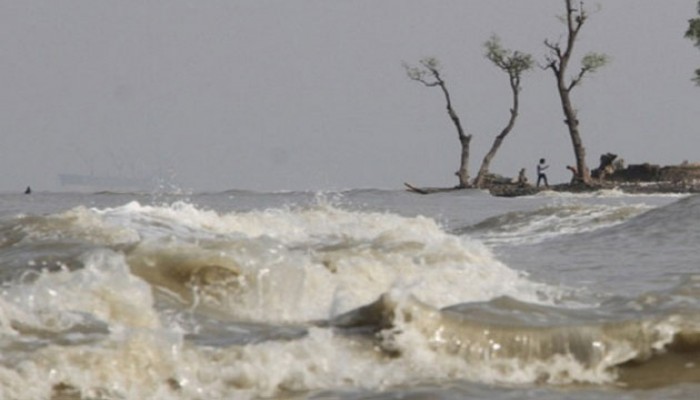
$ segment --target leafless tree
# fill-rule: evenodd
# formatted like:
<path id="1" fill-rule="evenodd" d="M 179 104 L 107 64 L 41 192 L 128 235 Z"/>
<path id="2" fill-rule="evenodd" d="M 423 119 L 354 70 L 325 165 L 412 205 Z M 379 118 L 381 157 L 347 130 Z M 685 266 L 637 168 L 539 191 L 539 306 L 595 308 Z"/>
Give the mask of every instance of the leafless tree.
<path id="1" fill-rule="evenodd" d="M 573 88 L 580 84 L 585 75 L 594 72 L 608 62 L 608 56 L 598 53 L 588 53 L 582 59 L 579 72 L 568 79 L 567 72 L 579 32 L 589 16 L 588 12 L 584 9 L 583 2 L 574 5 L 572 0 L 565 0 L 566 12 L 562 19 L 566 25 L 567 31 L 566 41 L 563 45 L 558 41 L 545 40 L 544 44 L 549 51 L 545 58 L 546 63 L 544 68 L 552 71 L 555 77 L 565 119 L 564 121 L 568 128 L 572 143 L 577 165 L 577 177 L 580 182 L 587 184 L 591 183 L 590 172 L 586 164 L 586 152 L 581 139 L 577 114 L 571 102 L 571 92 Z"/>

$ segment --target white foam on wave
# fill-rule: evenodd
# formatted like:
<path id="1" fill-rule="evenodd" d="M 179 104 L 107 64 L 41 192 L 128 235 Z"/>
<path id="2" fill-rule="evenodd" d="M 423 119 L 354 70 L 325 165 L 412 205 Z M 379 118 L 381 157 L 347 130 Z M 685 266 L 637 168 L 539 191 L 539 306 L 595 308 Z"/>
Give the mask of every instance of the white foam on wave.
<path id="1" fill-rule="evenodd" d="M 496 259 L 489 249 L 477 240 L 450 234 L 432 219 L 419 216 L 410 218 L 390 213 L 349 211 L 321 199 L 313 206 L 221 213 L 183 202 L 155 206 L 131 202 L 119 207 L 100 209 L 80 207 L 47 218 L 41 237 L 56 235 L 68 240 L 81 240 L 114 248 L 123 248 L 131 271 L 155 286 L 180 294 L 194 305 L 212 307 L 236 317 L 259 321 L 302 321 L 328 318 L 371 301 L 391 288 L 400 288 L 437 307 L 472 301 L 484 301 L 497 296 L 506 295 L 530 302 L 551 301 L 560 295 L 560 290 L 528 280 L 524 274 L 511 269 Z"/>
<path id="2" fill-rule="evenodd" d="M 558 237 L 593 231 L 614 226 L 624 222 L 655 207 L 644 204 L 620 204 L 616 205 L 596 204 L 564 203 L 545 206 L 533 211 L 527 211 L 515 212 L 496 217 L 489 220 L 491 226 L 475 235 L 489 245 L 513 245 L 534 244 Z"/>
<path id="3" fill-rule="evenodd" d="M 105 250 L 92 252 L 84 256 L 84 268 L 74 271 L 64 270 L 52 272 L 43 271 L 23 277 L 13 284 L 7 284 L 0 293 L 0 311 L 2 327 L 7 334 L 7 340 L 2 342 L 3 355 L 0 359 L 0 398 L 32 399 L 37 398 L 52 398 L 51 392 L 57 387 L 80 389 L 85 397 L 102 397 L 113 389 L 120 393 L 130 393 L 130 387 L 144 383 L 158 366 L 150 357 L 157 352 L 161 363 L 168 362 L 163 357 L 183 337 L 174 327 L 164 328 L 154 304 L 151 287 L 144 281 L 132 275 L 122 255 Z"/>
<path id="4" fill-rule="evenodd" d="M 345 339 L 336 337 L 330 329 L 312 328 L 306 338 L 290 341 L 272 341 L 252 345 L 223 348 L 212 348 L 190 345 L 183 340 L 183 333 L 177 324 L 167 326 L 162 324 L 153 303 L 150 287 L 143 281 L 131 275 L 123 257 L 114 253 L 97 252 L 87 257 L 85 268 L 80 271 L 44 273 L 3 290 L 0 303 L 2 328 L 7 337 L 0 342 L 0 398 L 29 399 L 62 397 L 77 398 L 149 398 L 172 399 L 211 398 L 257 398 L 276 394 L 285 390 L 308 390 L 354 385 L 358 387 L 377 388 L 383 385 L 381 377 L 367 378 L 380 358 L 369 346 L 364 350 Z M 80 323 L 81 315 L 89 315 L 108 324 L 110 332 L 99 341 L 73 345 L 45 342 L 41 339 L 41 332 L 58 333 Z M 21 348 L 13 350 L 10 340 L 16 340 Z"/>
<path id="5" fill-rule="evenodd" d="M 304 338 L 292 341 L 275 341 L 223 348 L 195 347 L 150 331 L 135 331 L 128 335 L 111 338 L 97 346 L 45 347 L 15 367 L 0 366 L 0 393 L 5 398 L 27 399 L 46 398 L 58 388 L 73 388 L 85 397 L 182 399 L 198 398 L 257 398 L 310 391 L 343 389 L 380 391 L 394 387 L 439 381 L 464 380 L 493 384 L 543 384 L 565 385 L 578 383 L 603 384 L 614 382 L 616 374 L 610 367 L 613 363 L 634 358 L 635 352 L 621 344 L 605 362 L 588 368 L 570 356 L 558 355 L 546 360 L 522 362 L 516 359 L 484 359 L 477 363 L 437 349 L 432 341 L 406 324 L 402 332 L 393 338 L 401 355 L 395 356 L 382 355 L 366 339 L 341 336 L 329 329 L 312 328 Z"/>
<path id="6" fill-rule="evenodd" d="M 18 323 L 25 327 L 52 332 L 58 332 L 69 328 L 79 322 L 86 314 L 108 324 L 113 330 L 121 326 L 153 328 L 158 326 L 158 316 L 154 309 L 151 288 L 142 280 L 132 275 L 122 255 L 108 251 L 96 251 L 85 255 L 84 260 L 85 267 L 75 271 L 63 270 L 50 273 L 46 271 L 34 273 L 24 277 L 14 284 L 8 285 L 0 292 L 3 305 L 4 320 Z"/>
<path id="7" fill-rule="evenodd" d="M 165 325 L 155 306 L 150 285 L 131 274 L 123 256 L 109 251 L 98 251 L 85 256 L 85 268 L 75 271 L 41 272 L 36 276 L 26 278 L 3 289 L 0 303 L 3 327 L 9 336 L 38 346 L 32 350 L 4 351 L 0 359 L 0 398 L 30 399 L 45 398 L 67 393 L 76 393 L 85 398 L 151 398 L 174 399 L 197 398 L 253 398 L 278 394 L 282 391 L 300 391 L 348 387 L 376 390 L 424 378 L 423 366 L 414 365 L 414 360 L 396 360 L 377 353 L 367 339 L 337 336 L 332 329 L 310 328 L 308 335 L 300 339 L 288 341 L 271 341 L 251 345 L 213 348 L 192 345 L 183 340 L 183 332 L 177 324 Z M 42 344 L 41 332 L 50 337 L 83 322 L 85 316 L 107 324 L 108 330 L 100 340 L 70 345 L 48 342 Z M 426 377 L 443 377 L 445 367 L 439 367 Z"/>
<path id="8" fill-rule="evenodd" d="M 412 366 L 418 366 L 420 370 L 412 370 L 407 374 L 438 379 L 450 377 L 497 384 L 519 384 L 542 383 L 561 385 L 580 383 L 604 384 L 614 382 L 618 377 L 616 367 L 631 360 L 647 360 L 655 352 L 664 352 L 665 347 L 682 328 L 678 318 L 671 317 L 663 321 L 620 321 L 619 326 L 591 323 L 578 326 L 554 326 L 531 329 L 524 325 L 518 328 L 495 325 L 491 327 L 470 321 L 421 304 L 402 294 L 392 294 L 390 298 L 397 303 L 393 316 L 393 327 L 380 332 L 382 348 L 401 354 L 402 361 Z"/>
<path id="9" fill-rule="evenodd" d="M 64 212 L 40 218 L 34 218 L 25 222 L 20 226 L 26 235 L 25 241 L 60 240 L 79 240 L 99 244 L 116 244 L 137 242 L 140 238 L 137 231 L 128 227 L 104 219 L 97 210 L 79 206 Z"/>
<path id="10" fill-rule="evenodd" d="M 610 189 L 603 189 L 594 191 L 580 192 L 573 192 L 549 190 L 544 190 L 530 196 L 523 196 L 523 198 L 559 198 L 566 199 L 577 198 L 581 199 L 596 198 L 681 198 L 686 197 L 690 194 L 682 193 L 632 193 L 626 192 L 618 188 L 614 188 Z"/>
<path id="11" fill-rule="evenodd" d="M 464 379 L 490 383 L 526 383 L 541 382 L 564 384 L 579 382 L 600 383 L 614 381 L 615 375 L 607 367 L 634 356 L 634 349 L 620 346 L 604 364 L 590 368 L 566 355 L 540 361 L 485 359 L 477 361 L 439 347 L 440 324 L 432 324 L 441 317 L 439 310 L 429 308 L 412 320 L 401 319 L 401 313 L 396 313 L 395 328 L 384 332 L 382 347 L 392 346 L 400 355 L 395 357 L 376 350 L 371 337 L 345 336 L 330 328 L 311 328 L 303 338 L 225 347 L 198 346 L 183 339 L 183 330 L 175 321 L 165 322 L 156 307 L 150 285 L 132 274 L 122 254 L 97 250 L 85 256 L 83 270 L 46 272 L 4 288 L 0 297 L 1 321 L 8 337 L 23 338 L 17 342 L 37 344 L 36 348 L 9 351 L 5 347 L 0 358 L 0 398 L 30 399 L 51 397 L 57 393 L 78 393 L 84 398 L 148 398 L 171 399 L 209 398 L 258 398 L 283 393 L 346 388 L 376 390 L 434 380 Z M 502 292 L 513 293 L 517 287 L 533 289 L 514 274 L 515 281 L 508 283 L 506 266 L 500 270 L 491 264 L 483 264 L 463 276 L 447 274 L 442 282 L 425 284 L 430 290 L 461 287 L 466 294 L 454 295 L 474 298 L 489 297 Z M 85 315 L 107 324 L 108 330 L 99 341 L 71 345 L 46 342 L 32 332 L 58 333 L 80 323 Z M 436 251 L 474 255 L 465 250 L 462 242 L 451 236 L 446 245 L 436 238 Z M 400 302 L 422 291 L 418 282 L 413 286 L 396 286 L 391 292 Z M 430 335 L 421 326 L 438 329 Z M 670 325 L 666 336 L 672 337 L 675 328 Z M 456 255 L 448 255 L 448 265 L 454 262 Z M 441 263 L 430 262 L 431 266 L 440 269 Z M 463 280 L 457 284 L 448 281 L 455 278 Z M 472 286 L 486 286 L 477 292 Z M 432 300 L 439 303 L 446 300 L 440 297 Z"/>
<path id="12" fill-rule="evenodd" d="M 371 301 L 391 288 L 400 288 L 433 305 L 440 307 L 461 302 L 482 301 L 504 294 L 530 302 L 549 301 L 558 296 L 558 290 L 529 280 L 523 274 L 504 265 L 479 241 L 449 234 L 430 218 L 420 217 L 409 218 L 389 213 L 347 211 L 326 203 L 304 208 L 287 208 L 222 214 L 184 203 L 155 207 L 131 203 L 122 207 L 99 211 L 104 220 L 136 231 L 142 239 L 137 249 L 130 253 L 128 259 L 144 276 L 151 275 L 150 267 L 165 281 L 176 279 L 165 269 L 177 270 L 177 276 L 196 276 L 197 282 L 208 281 L 210 285 L 197 287 L 197 300 L 215 302 L 214 306 L 237 317 L 263 321 L 293 321 L 328 318 Z M 192 288 L 192 281 L 182 282 Z M 215 273 L 217 282 L 210 279 Z"/>

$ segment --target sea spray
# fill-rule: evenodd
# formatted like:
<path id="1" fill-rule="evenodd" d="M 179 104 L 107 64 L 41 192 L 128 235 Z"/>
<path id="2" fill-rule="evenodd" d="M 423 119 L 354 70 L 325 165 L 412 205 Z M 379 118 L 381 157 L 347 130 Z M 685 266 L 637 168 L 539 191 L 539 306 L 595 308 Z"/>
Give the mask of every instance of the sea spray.
<path id="1" fill-rule="evenodd" d="M 442 398 L 535 396 L 550 400 L 565 396 L 611 398 L 632 394 L 623 387 L 651 387 L 650 397 L 692 398 L 697 380 L 698 294 L 688 245 L 697 237 L 696 199 L 687 199 L 641 214 L 625 213 L 626 207 L 651 208 L 674 199 L 643 197 L 502 200 L 462 193 L 420 197 L 393 191 L 348 191 L 339 199 L 317 201 L 311 193 L 262 193 L 204 194 L 155 203 L 144 197 L 109 194 L 72 196 L 48 194 L 14 207 L 23 213 L 0 219 L 0 260 L 2 283 L 0 301 L 0 398 L 156 398 L 169 399 L 291 397 L 295 398 L 424 396 Z M 478 232 L 455 232 L 449 227 L 470 226 L 493 216 L 558 207 L 573 211 L 563 219 L 593 216 L 569 232 L 557 223 L 540 225 L 544 239 L 524 246 L 539 218 L 528 219 L 512 238 L 490 243 Z M 376 319 L 360 326 L 338 324 L 339 316 L 364 314 L 360 310 L 386 295 L 393 300 Z M 600 291 L 614 272 L 643 289 L 644 296 L 632 297 L 616 289 L 610 294 Z M 571 244 L 584 237 L 591 256 L 599 255 L 593 267 L 573 276 L 582 259 Z M 654 250 L 658 258 L 636 257 L 634 270 L 620 267 L 625 255 Z M 557 284 L 564 275 L 590 296 Z M 536 280 L 520 270 L 531 270 Z M 523 253 L 531 247 L 533 258 Z"/>
<path id="2" fill-rule="evenodd" d="M 477 224 L 456 230 L 455 233 L 470 235 L 479 239 L 490 245 L 512 245 L 535 244 L 564 235 L 571 235 L 586 232 L 590 232 L 614 226 L 624 222 L 651 209 L 651 207 L 644 205 L 595 205 L 566 203 L 548 205 L 535 210 L 510 212 L 487 219 Z"/>
<path id="3" fill-rule="evenodd" d="M 195 296 L 202 306 L 213 307 L 240 318 L 262 321 L 298 321 L 325 318 L 368 302 L 395 286 L 403 287 L 432 304 L 443 306 L 459 302 L 487 299 L 505 292 L 535 301 L 558 295 L 549 288 L 529 281 L 521 274 L 498 262 L 487 248 L 476 241 L 451 235 L 430 219 L 422 217 L 407 218 L 391 214 L 343 211 L 327 204 L 303 209 L 280 209 L 221 215 L 215 218 L 209 210 L 198 214 L 195 208 L 186 208 L 188 231 L 168 230 L 169 235 L 157 235 L 147 226 L 140 230 L 145 239 L 127 252 L 127 259 L 134 272 L 152 284 L 180 294 L 184 301 L 192 302 Z M 162 216 L 168 214 L 157 209 L 137 208 L 137 220 L 142 224 L 143 214 Z M 172 216 L 170 221 L 159 220 L 158 227 L 174 224 L 177 217 Z M 199 238 L 195 243 L 189 239 L 193 236 Z"/>

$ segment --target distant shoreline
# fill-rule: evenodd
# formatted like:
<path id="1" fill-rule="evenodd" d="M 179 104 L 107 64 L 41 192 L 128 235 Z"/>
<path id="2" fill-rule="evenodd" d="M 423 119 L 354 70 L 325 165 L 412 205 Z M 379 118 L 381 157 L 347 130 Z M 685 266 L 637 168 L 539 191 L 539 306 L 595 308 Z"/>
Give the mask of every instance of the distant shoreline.
<path id="1" fill-rule="evenodd" d="M 600 182 L 589 185 L 577 184 L 559 184 L 547 186 L 520 185 L 516 183 L 504 183 L 492 184 L 485 188 L 493 197 L 516 197 L 529 196 L 548 191 L 567 193 L 592 193 L 605 190 L 617 190 L 627 194 L 689 194 L 700 193 L 700 182 L 681 182 L 659 181 L 657 182 Z M 424 195 L 465 190 L 473 190 L 476 188 L 444 187 L 417 187 L 405 182 L 406 191 Z"/>
<path id="2" fill-rule="evenodd" d="M 488 190 L 491 195 L 499 197 L 516 197 L 533 195 L 545 191 L 576 193 L 590 193 L 603 190 L 617 190 L 629 194 L 689 194 L 700 193 L 700 163 L 692 163 L 684 162 L 679 165 L 660 166 L 648 163 L 630 165 L 625 167 L 620 163 L 614 162 L 616 155 L 609 153 L 601 156 L 601 165 L 591 173 L 591 183 L 565 183 L 548 186 L 534 186 L 521 176 L 517 179 L 496 175 L 492 175 L 483 189 Z M 427 194 L 468 189 L 474 189 L 474 187 L 445 187 L 441 188 L 427 187 L 417 187 L 408 183 L 404 183 L 408 191 L 421 194 Z"/>
<path id="3" fill-rule="evenodd" d="M 658 182 L 609 182 L 595 183 L 590 185 L 574 184 L 562 184 L 552 185 L 548 187 L 522 186 L 515 184 L 501 184 L 491 185 L 488 189 L 491 195 L 499 197 L 516 197 L 532 195 L 545 191 L 549 191 L 575 193 L 586 193 L 595 192 L 603 190 L 618 190 L 627 194 L 687 194 L 700 193 L 700 182 L 682 182 L 660 181 Z"/>

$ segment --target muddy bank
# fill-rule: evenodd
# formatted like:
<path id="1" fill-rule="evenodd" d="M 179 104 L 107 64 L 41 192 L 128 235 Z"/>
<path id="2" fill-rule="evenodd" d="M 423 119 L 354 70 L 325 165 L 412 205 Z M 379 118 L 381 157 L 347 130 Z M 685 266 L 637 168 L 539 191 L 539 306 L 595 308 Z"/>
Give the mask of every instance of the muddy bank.
<path id="1" fill-rule="evenodd" d="M 593 192 L 603 190 L 619 190 L 625 193 L 634 194 L 657 194 L 676 193 L 687 194 L 700 193 L 700 181 L 692 182 L 677 181 L 641 182 L 622 182 L 617 181 L 613 182 L 594 183 L 590 185 L 572 184 L 558 184 L 547 187 L 536 187 L 532 185 L 524 185 L 513 183 L 492 184 L 485 188 L 491 195 L 501 197 L 516 197 L 534 195 L 543 191 L 553 191 L 558 192 L 581 193 Z M 428 194 L 466 190 L 472 190 L 475 188 L 443 187 L 416 187 L 406 183 L 407 190 L 414 193 L 426 195 Z"/>
<path id="2" fill-rule="evenodd" d="M 599 167 L 592 171 L 593 181 L 590 185 L 576 184 L 557 184 L 547 188 L 543 187 L 538 188 L 528 184 L 517 183 L 494 184 L 489 186 L 489 190 L 492 195 L 504 197 L 514 197 L 535 194 L 544 190 L 578 193 L 617 189 L 625 193 L 638 194 L 671 193 L 700 193 L 700 164 L 685 162 L 679 165 L 662 166 L 648 163 L 630 165 L 625 167 L 622 163 L 618 163 L 614 154 L 608 153 L 601 156 L 601 163 Z"/>
<path id="3" fill-rule="evenodd" d="M 688 194 L 700 193 L 700 163 L 683 163 L 678 165 L 662 166 L 647 163 L 624 166 L 620 163 L 612 163 L 616 156 L 609 153 L 601 156 L 601 166 L 592 171 L 592 183 L 588 185 L 577 183 L 565 183 L 552 185 L 548 187 L 536 187 L 521 176 L 517 178 L 512 178 L 491 174 L 486 181 L 483 189 L 488 190 L 492 195 L 502 197 L 515 197 L 533 195 L 546 190 L 559 192 L 582 193 L 603 190 L 618 190 L 629 194 L 682 193 Z M 427 194 L 462 190 L 475 188 L 449 187 L 418 187 L 408 183 L 404 183 L 408 191 L 420 194 Z"/>
<path id="4" fill-rule="evenodd" d="M 578 184 L 559 184 L 546 187 L 523 186 L 515 184 L 508 184 L 492 185 L 488 190 L 492 195 L 502 197 L 515 197 L 533 195 L 546 190 L 561 192 L 579 193 L 592 192 L 603 190 L 619 190 L 625 193 L 636 194 L 675 193 L 700 193 L 700 182 L 674 182 L 670 181 L 648 182 L 621 182 L 611 182 L 595 183 L 589 186 Z"/>

